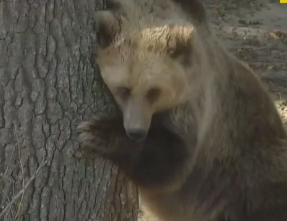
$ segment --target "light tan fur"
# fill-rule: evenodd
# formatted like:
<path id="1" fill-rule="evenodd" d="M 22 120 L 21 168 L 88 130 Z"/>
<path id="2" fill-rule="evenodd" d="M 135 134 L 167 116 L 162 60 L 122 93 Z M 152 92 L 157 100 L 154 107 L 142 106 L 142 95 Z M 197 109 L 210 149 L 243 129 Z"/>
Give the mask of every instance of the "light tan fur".
<path id="1" fill-rule="evenodd" d="M 126 0 L 120 2 L 122 6 L 113 24 L 112 20 L 112 16 L 109 11 L 104 11 L 97 13 L 99 23 L 104 19 L 108 26 L 112 26 L 117 31 L 115 25 L 121 25 L 112 45 L 98 52 L 97 61 L 101 69 L 103 79 L 115 97 L 121 108 L 126 108 L 123 111 L 125 119 L 126 127 L 130 127 L 129 122 L 136 124 L 147 130 L 149 126 L 152 114 L 159 111 L 170 109 L 190 99 L 189 95 L 194 93 L 197 89 L 188 86 L 188 77 L 192 80 L 195 86 L 198 76 L 192 73 L 203 72 L 197 69 L 203 68 L 200 64 L 208 62 L 201 59 L 207 59 L 202 45 L 202 40 L 195 32 L 194 27 L 185 13 L 171 1 L 132 1 Z M 184 67 L 179 62 L 185 54 L 178 56 L 178 59 L 173 59 L 168 55 L 178 48 L 177 44 L 181 44 L 185 47 L 189 47 L 192 52 L 189 56 L 188 60 L 192 60 L 193 64 Z M 144 103 L 144 97 L 150 88 L 159 88 L 161 91 L 161 98 L 151 107 Z M 130 104 L 123 105 L 122 100 L 118 97 L 122 94 L 117 90 L 122 88 L 131 88 L 132 97 L 136 98 L 136 100 L 130 99 Z M 146 116 L 139 118 L 138 114 Z M 117 19 L 122 20 L 119 23 Z M 188 70 L 189 76 L 186 75 Z"/>
<path id="2" fill-rule="evenodd" d="M 268 94 L 255 74 L 244 64 L 224 49 L 213 35 L 202 24 L 190 16 L 171 0 L 118 0 L 121 6 L 112 13 L 103 11 L 97 14 L 98 20 L 113 37 L 112 43 L 99 50 L 97 60 L 104 81 L 122 109 L 125 129 L 132 127 L 138 127 L 147 131 L 155 113 L 168 111 L 167 123 L 181 138 L 188 146 L 188 160 L 171 183 L 156 189 L 147 188 L 139 186 L 142 198 L 147 205 L 162 221 L 215 221 L 220 217 L 239 218 L 243 208 L 251 213 L 287 204 L 287 149 L 286 134 L 279 116 Z M 155 102 L 149 102 L 147 98 L 148 91 L 155 88 L 160 92 Z M 130 93 L 127 99 L 123 101 L 123 89 L 129 89 Z"/>

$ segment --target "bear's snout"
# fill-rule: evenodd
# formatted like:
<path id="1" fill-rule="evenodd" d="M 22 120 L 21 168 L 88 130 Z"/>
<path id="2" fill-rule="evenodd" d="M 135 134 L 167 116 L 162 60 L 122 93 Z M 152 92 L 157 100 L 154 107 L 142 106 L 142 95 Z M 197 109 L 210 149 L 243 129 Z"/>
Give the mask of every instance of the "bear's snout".
<path id="1" fill-rule="evenodd" d="M 144 130 L 140 129 L 129 129 L 127 130 L 126 131 L 126 132 L 129 138 L 136 141 L 142 141 L 146 138 L 147 134 L 148 133 Z"/>

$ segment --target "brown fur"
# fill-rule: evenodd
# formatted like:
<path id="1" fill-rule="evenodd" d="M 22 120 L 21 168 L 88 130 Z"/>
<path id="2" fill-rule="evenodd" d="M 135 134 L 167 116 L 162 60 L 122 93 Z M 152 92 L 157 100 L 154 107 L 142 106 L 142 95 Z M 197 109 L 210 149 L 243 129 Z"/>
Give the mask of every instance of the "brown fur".
<path id="1" fill-rule="evenodd" d="M 196 21 L 200 23 L 200 25 L 203 25 L 204 23 L 204 26 L 208 27 L 208 23 L 207 14 L 204 6 L 201 0 L 171 0 L 176 3 L 188 14 Z"/>
<path id="2" fill-rule="evenodd" d="M 139 188 L 143 200 L 159 219 L 165 221 L 209 221 L 230 220 L 271 221 L 287 220 L 287 137 L 280 118 L 272 101 L 259 80 L 251 70 L 224 49 L 212 34 L 206 35 L 204 19 L 195 13 L 202 10 L 200 1 L 174 0 L 120 0 L 111 12 L 101 12 L 97 14 L 100 28 L 109 41 L 101 46 L 97 60 L 103 79 L 114 96 L 123 114 L 123 118 L 114 118 L 98 115 L 94 119 L 79 124 L 79 139 L 84 152 L 91 151 L 116 163 Z M 140 143 L 126 137 L 126 131 L 135 125 L 148 132 L 146 139 Z M 182 4 L 187 10 L 183 11 L 178 2 Z"/>

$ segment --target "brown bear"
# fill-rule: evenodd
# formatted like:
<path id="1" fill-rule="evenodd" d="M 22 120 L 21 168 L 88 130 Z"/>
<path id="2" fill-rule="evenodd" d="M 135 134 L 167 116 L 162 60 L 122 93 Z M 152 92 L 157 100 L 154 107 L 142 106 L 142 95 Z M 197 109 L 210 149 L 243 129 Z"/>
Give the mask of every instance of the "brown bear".
<path id="1" fill-rule="evenodd" d="M 98 25 L 100 49 L 96 60 L 100 68 L 102 78 L 115 99 L 122 112 L 122 117 L 113 117 L 97 114 L 95 118 L 81 123 L 78 128 L 81 147 L 83 152 L 92 152 L 112 161 L 138 186 L 143 202 L 162 221 L 217 221 L 221 220 L 244 221 L 280 221 L 287 220 L 287 136 L 280 118 L 271 99 L 259 80 L 249 68 L 224 49 L 213 35 L 207 21 L 205 11 L 201 2 L 197 0 L 116 0 L 107 4 L 107 9 L 96 13 Z"/>

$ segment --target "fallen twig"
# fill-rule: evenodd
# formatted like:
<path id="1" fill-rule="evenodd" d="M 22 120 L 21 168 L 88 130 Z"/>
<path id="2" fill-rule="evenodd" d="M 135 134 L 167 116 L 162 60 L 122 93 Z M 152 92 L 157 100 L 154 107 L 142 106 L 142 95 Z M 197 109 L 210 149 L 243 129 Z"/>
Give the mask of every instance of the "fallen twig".
<path id="1" fill-rule="evenodd" d="M 47 161 L 43 161 L 39 166 L 35 172 L 31 177 L 29 180 L 24 186 L 22 190 L 18 192 L 5 208 L 4 208 L 0 214 L 0 220 L 2 220 L 4 216 L 10 207 L 24 192 L 36 177 L 37 175 L 43 167 L 44 166 L 46 165 Z"/>

